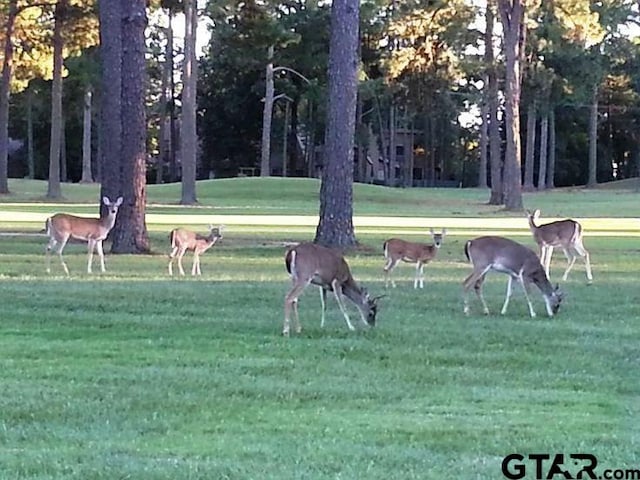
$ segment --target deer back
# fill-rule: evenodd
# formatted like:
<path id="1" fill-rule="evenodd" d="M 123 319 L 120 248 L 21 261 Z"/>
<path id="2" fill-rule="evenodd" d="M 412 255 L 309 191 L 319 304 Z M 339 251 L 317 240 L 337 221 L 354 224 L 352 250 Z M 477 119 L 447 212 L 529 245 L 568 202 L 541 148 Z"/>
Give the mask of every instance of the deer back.
<path id="1" fill-rule="evenodd" d="M 348 265 L 342 255 L 336 251 L 323 246 L 311 243 L 302 243 L 289 249 L 285 256 L 285 263 L 287 271 L 293 279 L 303 282 L 308 281 L 320 286 L 329 287 L 334 280 L 338 280 L 339 283 L 344 285 L 349 284 L 353 281 Z"/>
<path id="2" fill-rule="evenodd" d="M 113 226 L 113 222 L 108 222 L 108 217 L 96 218 L 91 218 L 81 217 L 63 213 L 57 213 L 48 219 L 47 225 L 48 233 L 58 239 L 68 235 L 73 238 L 79 240 L 88 240 L 89 238 L 99 240 L 104 240 Z"/>

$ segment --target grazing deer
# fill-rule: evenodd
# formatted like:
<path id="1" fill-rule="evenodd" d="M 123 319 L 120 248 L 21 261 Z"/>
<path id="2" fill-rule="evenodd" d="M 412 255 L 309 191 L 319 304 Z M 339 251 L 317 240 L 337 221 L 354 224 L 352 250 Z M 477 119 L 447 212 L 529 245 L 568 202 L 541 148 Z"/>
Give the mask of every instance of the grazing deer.
<path id="1" fill-rule="evenodd" d="M 188 230 L 180 228 L 171 231 L 169 237 L 172 249 L 169 255 L 169 259 L 168 270 L 170 275 L 173 275 L 172 262 L 177 255 L 179 271 L 184 277 L 185 273 L 182 264 L 182 259 L 187 251 L 193 251 L 194 255 L 191 275 L 201 275 L 200 262 L 200 255 L 204 253 L 210 248 L 219 240 L 223 238 L 222 232 L 224 227 L 223 225 L 216 227 L 209 225 L 210 232 L 208 236 L 204 236 Z"/>
<path id="2" fill-rule="evenodd" d="M 107 214 L 98 218 L 86 218 L 63 213 L 58 213 L 47 219 L 45 224 L 46 232 L 50 239 L 46 249 L 46 271 L 50 274 L 50 250 L 58 244 L 57 252 L 66 274 L 70 274 L 62 255 L 63 250 L 70 238 L 88 242 L 88 259 L 87 272 L 92 273 L 93 252 L 97 249 L 101 265 L 101 271 L 105 272 L 104 256 L 102 243 L 115 224 L 117 212 L 123 201 L 122 196 L 112 203 L 106 195 L 102 200 L 107 209 Z"/>
<path id="3" fill-rule="evenodd" d="M 297 306 L 299 297 L 307 285 L 312 284 L 319 286 L 322 310 L 321 327 L 324 327 L 327 291 L 332 291 L 349 329 L 355 330 L 347 313 L 342 299 L 343 295 L 353 302 L 358 309 L 363 323 L 369 326 L 374 326 L 377 312 L 377 300 L 381 297 L 371 298 L 367 292 L 356 283 L 344 258 L 340 253 L 326 247 L 311 243 L 302 243 L 287 250 L 285 257 L 285 263 L 287 271 L 290 275 L 293 283 L 292 287 L 285 297 L 284 308 L 284 320 L 283 335 L 288 336 L 290 328 L 290 313 L 293 308 L 296 333 L 301 331 Z"/>
<path id="4" fill-rule="evenodd" d="M 421 289 L 424 287 L 424 274 L 423 269 L 425 264 L 429 263 L 436 255 L 446 234 L 446 229 L 442 229 L 441 233 L 435 233 L 431 227 L 430 232 L 433 239 L 433 244 L 416 243 L 410 242 L 395 238 L 385 241 L 383 246 L 386 263 L 384 267 L 385 277 L 385 287 L 388 287 L 389 280 L 391 280 L 392 286 L 396 286 L 395 282 L 391 277 L 392 272 L 400 261 L 416 264 L 416 271 L 414 281 L 414 288 L 418 288 L 418 283 Z"/>
<path id="5" fill-rule="evenodd" d="M 539 218 L 540 210 L 536 210 L 532 213 L 527 211 L 527 215 L 529 226 L 534 238 L 540 249 L 541 262 L 544 267 L 547 276 L 549 276 L 550 266 L 551 259 L 554 247 L 560 247 L 563 251 L 568 262 L 568 265 L 561 280 L 566 281 L 569 273 L 575 263 L 577 256 L 583 257 L 585 263 L 587 280 L 590 285 L 593 280 L 590 263 L 590 258 L 589 254 L 583 245 L 582 236 L 582 226 L 576 221 L 568 219 L 553 222 L 536 226 L 535 221 Z"/>
<path id="6" fill-rule="evenodd" d="M 556 285 L 555 289 L 551 284 L 535 252 L 521 244 L 506 238 L 495 236 L 484 236 L 468 241 L 465 246 L 465 253 L 467 257 L 473 264 L 473 272 L 464 280 L 464 314 L 470 313 L 467 298 L 469 289 L 473 286 L 477 295 L 482 302 L 484 313 L 488 316 L 489 310 L 482 294 L 482 287 L 487 273 L 491 270 L 508 274 L 508 280 L 506 296 L 501 312 L 504 316 L 507 309 L 512 290 L 512 280 L 517 279 L 524 291 L 531 317 L 537 316 L 530 301 L 528 288 L 531 283 L 535 284 L 542 293 L 545 301 L 547 312 L 550 317 L 557 313 L 564 295 Z"/>

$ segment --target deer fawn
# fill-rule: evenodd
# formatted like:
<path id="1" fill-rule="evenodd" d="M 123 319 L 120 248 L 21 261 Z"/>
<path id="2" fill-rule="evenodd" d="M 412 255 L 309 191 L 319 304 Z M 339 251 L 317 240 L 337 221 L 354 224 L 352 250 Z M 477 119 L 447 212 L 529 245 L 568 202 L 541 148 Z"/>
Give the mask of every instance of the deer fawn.
<path id="1" fill-rule="evenodd" d="M 542 293 L 546 306 L 547 312 L 550 317 L 557 313 L 564 295 L 556 285 L 555 289 L 551 284 L 535 252 L 521 244 L 506 238 L 495 236 L 484 236 L 468 241 L 465 246 L 465 253 L 467 257 L 473 264 L 473 272 L 464 280 L 464 314 L 470 313 L 467 298 L 469 289 L 473 286 L 483 306 L 484 313 L 488 315 L 489 311 L 482 293 L 482 287 L 487 273 L 491 270 L 507 274 L 508 278 L 506 297 L 501 313 L 505 315 L 512 291 L 512 280 L 516 279 L 523 288 L 531 317 L 537 316 L 530 301 L 528 288 L 531 283 L 535 284 Z"/>
<path id="2" fill-rule="evenodd" d="M 187 251 L 193 251 L 194 255 L 191 275 L 201 275 L 200 262 L 200 255 L 204 253 L 223 237 L 222 232 L 225 226 L 214 227 L 213 225 L 209 225 L 210 232 L 208 236 L 204 236 L 188 230 L 180 228 L 171 231 L 169 237 L 172 249 L 169 255 L 169 259 L 168 270 L 170 275 L 173 275 L 172 263 L 174 259 L 177 255 L 179 271 L 184 277 L 185 273 L 182 264 L 182 259 Z"/>
<path id="3" fill-rule="evenodd" d="M 377 300 L 381 297 L 371 298 L 365 290 L 357 285 L 343 256 L 334 250 L 312 243 L 302 243 L 287 250 L 285 257 L 285 265 L 293 283 L 292 287 L 285 297 L 284 308 L 284 320 L 283 335 L 288 336 L 290 328 L 290 313 L 293 308 L 296 333 L 301 332 L 297 305 L 299 297 L 307 285 L 312 284 L 319 286 L 322 310 L 321 327 L 325 326 L 326 292 L 332 290 L 349 329 L 355 330 L 347 313 L 342 299 L 343 295 L 353 302 L 359 310 L 363 324 L 374 327 L 377 313 Z"/>
<path id="4" fill-rule="evenodd" d="M 540 210 L 535 210 L 533 213 L 526 211 L 530 229 L 540 249 L 540 254 L 541 260 L 548 277 L 549 275 L 551 259 L 554 247 L 560 247 L 563 251 L 568 262 L 568 265 L 561 280 L 566 281 L 569 273 L 573 266 L 578 255 L 584 259 L 588 284 L 591 284 L 593 280 L 589 254 L 583 245 L 582 236 L 582 226 L 576 221 L 569 219 L 562 220 L 536 226 L 535 221 L 539 218 Z"/>
<path id="5" fill-rule="evenodd" d="M 88 259 L 87 272 L 92 273 L 93 252 L 97 249 L 101 265 L 101 271 L 105 272 L 104 256 L 102 243 L 115 224 L 117 212 L 123 201 L 122 196 L 112 203 L 106 195 L 102 200 L 107 209 L 107 215 L 99 218 L 86 218 L 63 213 L 56 214 L 46 220 L 46 233 L 49 237 L 49 242 L 46 248 L 46 271 L 50 274 L 50 250 L 58 244 L 57 252 L 66 274 L 70 274 L 62 255 L 63 250 L 70 238 L 88 242 Z"/>
<path id="6" fill-rule="evenodd" d="M 393 271 L 400 261 L 416 264 L 416 269 L 414 281 L 414 288 L 424 288 L 424 265 L 430 262 L 436 255 L 446 234 L 446 229 L 442 229 L 441 233 L 436 233 L 431 227 L 430 232 L 433 239 L 433 244 L 416 243 L 410 242 L 395 238 L 385 241 L 383 246 L 386 263 L 384 267 L 385 277 L 385 288 L 391 279 L 392 287 L 396 286 L 395 281 L 390 277 Z"/>

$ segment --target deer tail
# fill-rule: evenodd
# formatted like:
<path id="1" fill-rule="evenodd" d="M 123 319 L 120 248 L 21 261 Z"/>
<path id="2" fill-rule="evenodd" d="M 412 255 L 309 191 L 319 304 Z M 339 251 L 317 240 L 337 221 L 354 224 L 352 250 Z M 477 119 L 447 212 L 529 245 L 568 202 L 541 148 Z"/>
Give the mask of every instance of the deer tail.
<path id="1" fill-rule="evenodd" d="M 285 264 L 287 272 L 292 276 L 295 276 L 295 261 L 296 253 L 295 249 L 289 249 L 286 254 L 285 257 Z"/>
<path id="2" fill-rule="evenodd" d="M 468 241 L 467 241 L 464 248 L 464 252 L 466 257 L 468 261 L 471 261 L 470 250 L 469 252 L 471 245 L 472 241 L 470 240 Z"/>
<path id="3" fill-rule="evenodd" d="M 175 229 L 170 232 L 169 237 L 172 249 L 176 247 L 175 240 L 176 231 Z"/>
<path id="4" fill-rule="evenodd" d="M 51 217 L 50 217 L 46 219 L 45 224 L 45 231 L 46 235 L 50 235 L 51 233 Z"/>

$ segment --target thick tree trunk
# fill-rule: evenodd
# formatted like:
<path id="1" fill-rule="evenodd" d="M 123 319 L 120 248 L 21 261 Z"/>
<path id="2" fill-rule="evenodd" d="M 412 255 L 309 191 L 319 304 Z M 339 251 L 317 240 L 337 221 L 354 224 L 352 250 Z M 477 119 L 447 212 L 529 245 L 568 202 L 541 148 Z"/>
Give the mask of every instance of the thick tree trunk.
<path id="1" fill-rule="evenodd" d="M 63 52 L 63 40 L 62 35 L 63 21 L 66 10 L 66 0 L 60 0 L 56 3 L 55 12 L 55 20 L 53 36 L 53 74 L 51 100 L 51 123 L 50 136 L 48 188 L 46 196 L 48 198 L 56 199 L 61 197 L 60 175 L 62 127 L 62 74 Z"/>
<path id="2" fill-rule="evenodd" d="M 35 179 L 35 169 L 34 146 L 33 112 L 33 89 L 29 86 L 26 93 L 27 107 L 26 117 L 27 125 L 27 153 L 28 175 L 29 179 Z"/>
<path id="3" fill-rule="evenodd" d="M 339 247 L 352 247 L 356 242 L 353 226 L 353 154 L 357 89 L 358 55 L 359 0 L 334 0 L 332 5 L 329 65 L 329 100 L 325 141 L 324 164 L 320 196 L 320 218 L 316 233 L 315 241 L 326 246 Z"/>
<path id="4" fill-rule="evenodd" d="M 122 0 L 123 17 L 122 24 L 122 134 L 122 161 L 123 165 L 122 178 L 122 192 L 124 202 L 119 212 L 114 230 L 112 251 L 116 253 L 147 253 L 149 249 L 149 241 L 145 221 L 146 191 L 146 134 L 145 101 L 146 70 L 145 59 L 145 29 L 147 24 L 146 7 L 146 0 Z"/>
<path id="5" fill-rule="evenodd" d="M 546 188 L 551 189 L 555 188 L 555 174 L 556 152 L 556 138 L 555 115 L 553 108 L 549 111 L 549 153 L 547 170 L 546 181 Z"/>
<path id="6" fill-rule="evenodd" d="M 196 173 L 198 142 L 196 124 L 196 99 L 197 77 L 197 62 L 195 50 L 196 46 L 197 10 L 195 0 L 188 0 L 184 2 L 185 8 L 185 62 L 183 76 L 181 147 L 182 169 L 182 187 L 181 204 L 188 205 L 197 203 L 196 190 Z"/>
<path id="7" fill-rule="evenodd" d="M 520 113 L 521 67 L 526 29 L 524 18 L 524 0 L 498 0 L 504 34 L 504 47 L 506 62 L 505 97 L 506 144 L 504 182 L 505 208 L 509 210 L 523 210 L 521 175 Z"/>
<path id="8" fill-rule="evenodd" d="M 69 181 L 68 170 L 67 144 L 66 143 L 66 117 L 63 113 L 61 120 L 60 143 L 60 180 L 64 183 Z"/>
<path id="9" fill-rule="evenodd" d="M 122 122 L 121 118 L 122 108 L 121 100 L 122 80 L 122 12 L 120 0 L 99 2 L 99 12 L 101 43 L 100 47 L 102 63 L 101 68 L 101 76 L 102 86 L 101 90 L 100 123 L 99 139 L 100 143 L 99 168 L 101 186 L 100 197 L 108 196 L 113 202 L 119 196 L 123 194 L 121 187 L 122 164 L 121 160 L 122 150 Z M 125 204 L 134 200 L 129 198 L 124 198 Z M 104 216 L 107 209 L 101 203 Z M 116 225 L 120 222 L 117 216 Z"/>
<path id="10" fill-rule="evenodd" d="M 525 191 L 534 191 L 534 173 L 535 153 L 536 131 L 537 109 L 537 105 L 534 100 L 528 107 L 527 118 L 527 133 L 526 131 L 527 140 L 525 150 L 525 164 L 524 187 Z"/>
<path id="11" fill-rule="evenodd" d="M 91 141 L 92 119 L 92 91 L 91 86 L 87 85 L 85 89 L 83 109 L 83 131 L 82 154 L 82 174 L 80 182 L 83 183 L 92 183 L 93 179 L 91 161 Z"/>
<path id="12" fill-rule="evenodd" d="M 589 122 L 589 141 L 588 164 L 588 176 L 587 187 L 593 187 L 597 185 L 597 137 L 598 115 L 598 86 L 594 85 L 592 93 Z"/>
<path id="13" fill-rule="evenodd" d="M 8 149 L 9 139 L 8 132 L 9 112 L 10 84 L 12 75 L 13 47 L 13 33 L 15 25 L 15 21 L 18 13 L 17 0 L 11 0 L 9 1 L 7 18 L 4 31 L 5 36 L 2 75 L 0 82 L 0 194 L 9 194 L 8 179 Z"/>
<path id="14" fill-rule="evenodd" d="M 548 112 L 545 112 L 541 119 L 541 125 L 539 161 L 538 184 L 537 186 L 538 190 L 545 190 L 547 187 L 546 181 L 548 157 L 548 144 L 549 122 L 549 116 Z"/>
<path id="15" fill-rule="evenodd" d="M 396 140 L 396 128 L 397 124 L 396 119 L 396 108 L 395 104 L 392 104 L 389 110 L 389 150 L 388 154 L 389 158 L 389 186 L 394 187 L 398 185 L 397 173 L 397 169 L 396 167 L 397 163 Z"/>
<path id="16" fill-rule="evenodd" d="M 488 48 L 485 53 L 485 59 L 488 70 L 489 123 L 489 155 L 491 179 L 491 192 L 489 202 L 492 205 L 502 205 L 504 202 L 503 179 L 503 161 L 500 130 L 500 123 L 498 117 L 498 112 L 500 107 L 499 98 L 499 88 L 493 48 Z M 495 21 L 494 14 L 495 0 L 489 0 L 487 3 L 486 18 L 486 32 L 485 41 L 487 45 L 493 45 L 493 34 Z"/>
<path id="17" fill-rule="evenodd" d="M 266 68 L 265 93 L 263 109 L 263 123 L 261 151 L 260 177 L 267 177 L 271 175 L 270 162 L 271 127 L 273 110 L 274 96 L 274 72 L 273 61 L 274 47 L 270 46 L 268 50 L 268 60 Z"/>

